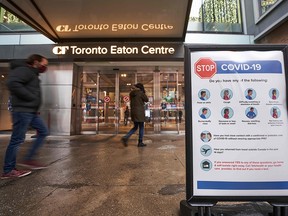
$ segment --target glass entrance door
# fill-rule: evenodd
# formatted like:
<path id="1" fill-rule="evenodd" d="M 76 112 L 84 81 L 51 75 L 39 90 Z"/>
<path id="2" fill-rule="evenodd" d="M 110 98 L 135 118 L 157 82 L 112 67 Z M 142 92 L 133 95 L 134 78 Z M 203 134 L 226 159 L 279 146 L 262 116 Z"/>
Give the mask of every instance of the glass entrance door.
<path id="1" fill-rule="evenodd" d="M 98 79 L 98 87 L 99 85 L 98 94 L 98 110 L 97 133 L 106 133 L 113 134 L 117 132 L 118 118 L 118 98 L 116 90 L 116 80 L 117 74 L 114 72 L 105 72 L 101 73 L 100 71 Z"/>
<path id="2" fill-rule="evenodd" d="M 82 134 L 89 134 L 103 133 L 112 134 L 125 134 L 132 128 L 133 124 L 130 117 L 130 100 L 129 95 L 132 85 L 139 82 L 143 83 L 148 97 L 149 101 L 145 106 L 145 133 L 161 133 L 165 132 L 174 133 L 184 132 L 185 126 L 184 95 L 185 97 L 184 84 L 184 78 L 183 73 L 175 70 L 171 72 L 148 67 L 133 67 L 121 68 L 117 70 L 112 70 L 108 67 L 101 67 L 95 72 L 95 68 L 84 68 L 83 74 L 82 103 L 83 114 L 82 121 Z"/>
<path id="3" fill-rule="evenodd" d="M 168 131 L 178 131 L 178 106 L 177 108 L 178 102 L 178 98 L 177 73 L 170 73 L 166 72 L 168 73 L 160 73 L 160 80 L 161 102 L 161 109 L 160 113 L 161 119 L 161 132 Z"/>
<path id="4" fill-rule="evenodd" d="M 130 101 L 129 94 L 131 90 L 131 86 L 135 84 L 136 71 L 107 71 L 103 70 L 96 73 L 83 73 L 82 107 L 83 111 L 82 126 L 82 133 L 85 134 L 105 133 L 110 134 L 126 133 L 131 128 L 133 124 L 130 117 Z"/>
<path id="5" fill-rule="evenodd" d="M 135 77 L 136 71 L 120 71 L 118 72 L 119 80 L 119 104 L 120 102 L 119 110 L 118 133 L 122 133 L 122 134 L 126 133 L 132 128 L 133 124 L 131 120 L 130 113 L 131 115 L 130 108 L 130 99 L 129 94 L 131 90 L 132 85 L 136 84 L 135 83 Z"/>
<path id="6" fill-rule="evenodd" d="M 118 121 L 118 105 L 119 101 L 116 89 L 117 83 L 117 73 L 113 72 L 103 72 L 92 73 L 84 71 L 83 76 L 82 101 L 82 108 L 83 112 L 82 117 L 82 133 L 87 134 L 104 133 L 113 134 L 117 133 Z"/>

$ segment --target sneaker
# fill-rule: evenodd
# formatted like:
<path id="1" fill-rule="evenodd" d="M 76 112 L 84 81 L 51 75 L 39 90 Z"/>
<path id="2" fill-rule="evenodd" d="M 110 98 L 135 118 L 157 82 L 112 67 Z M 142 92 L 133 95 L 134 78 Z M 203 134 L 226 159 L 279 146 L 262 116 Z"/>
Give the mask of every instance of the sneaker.
<path id="1" fill-rule="evenodd" d="M 32 173 L 31 172 L 30 170 L 20 170 L 14 169 L 8 173 L 5 174 L 5 173 L 2 174 L 1 179 L 15 178 L 19 177 L 18 178 L 26 176 Z"/>
<path id="2" fill-rule="evenodd" d="M 128 138 L 124 137 L 122 137 L 121 140 L 124 146 L 127 147 L 128 145 Z"/>
<path id="3" fill-rule="evenodd" d="M 28 168 L 34 170 L 46 169 L 47 167 L 47 166 L 40 164 L 34 160 L 26 160 L 28 161 L 24 161 L 20 163 L 17 163 L 17 165 Z"/>
<path id="4" fill-rule="evenodd" d="M 142 143 L 138 143 L 138 147 L 143 147 L 147 146 L 147 145 L 141 142 Z"/>

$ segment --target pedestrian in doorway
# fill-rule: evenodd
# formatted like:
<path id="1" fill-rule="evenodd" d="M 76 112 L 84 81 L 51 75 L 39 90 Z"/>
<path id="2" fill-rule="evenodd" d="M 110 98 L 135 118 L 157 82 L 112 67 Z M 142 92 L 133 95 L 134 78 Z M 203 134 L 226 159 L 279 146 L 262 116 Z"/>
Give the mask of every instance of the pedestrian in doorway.
<path id="1" fill-rule="evenodd" d="M 124 112 L 124 125 L 127 126 L 128 122 L 129 114 L 130 116 L 129 108 L 127 105 L 126 108 Z"/>
<path id="2" fill-rule="evenodd" d="M 131 119 L 134 123 L 134 127 L 124 136 L 123 136 L 121 140 L 125 147 L 127 145 L 129 137 L 137 131 L 138 127 L 139 127 L 138 147 L 143 147 L 147 145 L 143 143 L 144 128 L 145 114 L 145 107 L 144 109 L 145 102 L 148 102 L 148 98 L 146 94 L 145 95 L 145 90 L 143 85 L 142 83 L 138 83 L 133 86 L 132 87 L 130 94 L 129 93 L 131 104 L 130 102 L 131 110 Z"/>
<path id="3" fill-rule="evenodd" d="M 182 110 L 179 110 L 179 123 L 181 123 L 182 122 L 183 112 Z"/>
<path id="4" fill-rule="evenodd" d="M 48 129 L 38 114 L 41 103 L 41 92 L 39 75 L 47 70 L 48 60 L 44 57 L 37 54 L 33 54 L 27 58 L 25 65 L 13 67 L 13 62 L 11 62 L 11 70 L 8 75 L 7 86 L 12 97 L 12 105 L 13 109 L 12 114 L 13 128 L 9 144 L 6 151 L 4 163 L 3 172 L 1 179 L 20 177 L 26 176 L 30 174 L 31 170 L 20 170 L 16 169 L 16 161 L 17 151 L 25 139 L 25 135 L 29 126 L 30 126 L 38 131 L 38 136 L 34 141 L 30 149 L 29 149 L 22 162 L 17 164 L 30 169 L 42 169 L 47 167 L 36 162 L 34 158 L 39 149 L 42 145 L 46 136 L 48 135 Z"/>

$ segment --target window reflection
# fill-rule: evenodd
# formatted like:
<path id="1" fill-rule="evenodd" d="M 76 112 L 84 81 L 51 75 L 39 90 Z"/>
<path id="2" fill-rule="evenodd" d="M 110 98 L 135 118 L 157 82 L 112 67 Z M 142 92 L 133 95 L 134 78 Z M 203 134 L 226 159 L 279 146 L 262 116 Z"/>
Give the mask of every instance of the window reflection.
<path id="1" fill-rule="evenodd" d="M 242 33 L 242 26 L 240 4 L 240 0 L 232 0 L 228 1 L 224 0 L 193 0 L 188 26 L 188 31 L 214 32 L 229 32 Z"/>
<path id="2" fill-rule="evenodd" d="M 35 31 L 34 29 L 25 23 L 20 19 L 14 15 L 3 8 L 0 7 L 0 32 L 6 32 L 25 31 Z"/>

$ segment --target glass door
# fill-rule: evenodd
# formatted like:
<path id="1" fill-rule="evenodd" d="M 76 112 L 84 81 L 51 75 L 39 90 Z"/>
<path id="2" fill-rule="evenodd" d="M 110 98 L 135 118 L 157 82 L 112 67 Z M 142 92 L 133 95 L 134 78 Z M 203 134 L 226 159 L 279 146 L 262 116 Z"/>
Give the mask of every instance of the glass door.
<path id="1" fill-rule="evenodd" d="M 161 109 L 160 113 L 161 123 L 161 132 L 170 131 L 178 131 L 178 124 L 179 120 L 178 115 L 179 117 L 178 102 L 178 88 L 177 84 L 178 78 L 178 74 L 176 73 L 170 73 L 166 72 L 168 73 L 160 73 L 160 81 L 161 103 Z"/>
<path id="2" fill-rule="evenodd" d="M 149 67 L 123 67 L 117 70 L 113 70 L 108 67 L 103 67 L 96 70 L 93 68 L 88 68 L 83 72 L 82 107 L 83 108 L 82 133 L 87 134 L 91 133 L 124 134 L 128 132 L 133 126 L 133 122 L 131 121 L 130 102 L 129 94 L 131 90 L 131 86 L 139 82 L 144 85 L 149 101 L 145 106 L 145 133 L 163 133 L 161 132 L 177 133 L 184 132 L 185 128 L 185 118 L 184 101 L 185 97 L 184 84 L 184 75 L 183 71 L 174 70 L 170 73 L 171 68 L 165 68 L 161 70 L 157 67 L 153 68 Z"/>
<path id="3" fill-rule="evenodd" d="M 97 93 L 98 73 L 83 73 L 83 78 L 82 99 L 82 120 L 81 129 L 83 134 L 95 134 L 96 132 L 96 128 L 98 121 L 98 116 L 97 114 L 98 110 L 98 106 L 97 97 L 98 99 Z"/>
<path id="4" fill-rule="evenodd" d="M 98 110 L 97 115 L 98 115 L 98 119 L 97 132 L 100 133 L 105 133 L 112 134 L 117 133 L 118 119 L 118 99 L 116 91 L 116 78 L 117 74 L 114 72 L 108 72 L 104 71 L 106 72 L 101 72 L 99 73 L 98 82 L 98 101 L 97 99 L 98 107 L 97 105 Z"/>
<path id="5" fill-rule="evenodd" d="M 129 94 L 131 90 L 132 85 L 136 84 L 135 83 L 135 76 L 136 72 L 134 71 L 119 71 L 119 104 L 120 102 L 119 109 L 119 113 L 118 132 L 123 134 L 128 132 L 133 126 L 133 122 L 131 120 L 130 113 L 131 115 L 130 108 L 130 99 Z"/>
<path id="6" fill-rule="evenodd" d="M 185 94 L 184 77 L 184 73 L 178 73 L 178 95 L 179 95 L 177 99 L 178 99 L 177 107 L 178 115 L 178 133 L 184 133 L 185 131 Z"/>

